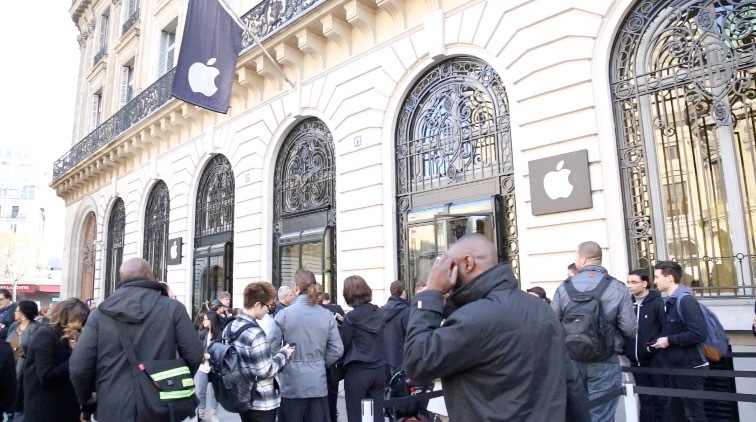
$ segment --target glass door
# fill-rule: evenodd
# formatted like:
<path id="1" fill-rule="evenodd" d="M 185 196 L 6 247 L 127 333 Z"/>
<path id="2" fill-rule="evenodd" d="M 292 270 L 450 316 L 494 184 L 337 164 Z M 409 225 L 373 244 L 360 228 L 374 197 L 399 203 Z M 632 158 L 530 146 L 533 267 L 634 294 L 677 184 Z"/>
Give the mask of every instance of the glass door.
<path id="1" fill-rule="evenodd" d="M 228 270 L 231 259 L 232 243 L 228 242 L 226 243 L 202 247 L 195 249 L 194 268 L 193 314 L 192 315 L 196 322 L 199 315 L 209 310 L 210 304 L 213 300 L 217 299 L 221 292 L 225 291 L 232 292 L 232 284 L 230 271 Z"/>
<path id="2" fill-rule="evenodd" d="M 300 269 L 305 269 L 314 273 L 317 282 L 324 286 L 324 291 L 329 293 L 334 301 L 336 297 L 336 288 L 334 280 L 335 273 L 334 232 L 333 227 L 327 227 L 303 231 L 292 234 L 281 235 L 279 239 L 279 259 L 280 277 L 279 284 L 292 285 L 296 271 Z"/>

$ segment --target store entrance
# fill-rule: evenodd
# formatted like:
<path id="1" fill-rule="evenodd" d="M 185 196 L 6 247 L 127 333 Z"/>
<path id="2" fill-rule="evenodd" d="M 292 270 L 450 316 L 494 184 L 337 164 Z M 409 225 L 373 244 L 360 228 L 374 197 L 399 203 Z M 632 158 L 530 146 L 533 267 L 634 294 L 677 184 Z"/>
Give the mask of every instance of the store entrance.
<path id="1" fill-rule="evenodd" d="M 410 296 L 414 293 L 417 282 L 425 280 L 436 257 L 446 252 L 450 246 L 465 234 L 478 233 L 487 237 L 496 245 L 500 262 L 505 258 L 500 244 L 501 236 L 498 232 L 502 224 L 495 219 L 500 202 L 500 197 L 496 195 L 488 198 L 445 204 L 424 209 L 409 211 L 406 216 L 408 241 L 407 256 L 407 280 L 408 291 Z"/>

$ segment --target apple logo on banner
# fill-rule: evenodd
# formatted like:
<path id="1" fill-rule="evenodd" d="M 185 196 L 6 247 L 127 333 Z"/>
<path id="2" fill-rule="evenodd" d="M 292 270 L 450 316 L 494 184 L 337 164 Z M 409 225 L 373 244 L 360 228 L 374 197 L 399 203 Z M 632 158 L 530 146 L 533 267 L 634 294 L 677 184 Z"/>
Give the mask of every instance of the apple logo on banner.
<path id="1" fill-rule="evenodd" d="M 200 62 L 195 63 L 190 66 L 188 73 L 188 81 L 191 89 L 195 92 L 210 97 L 216 93 L 218 88 L 215 83 L 215 79 L 220 73 L 218 69 L 212 66 L 216 62 L 216 58 L 211 58 L 206 65 Z"/>
<path id="2" fill-rule="evenodd" d="M 170 248 L 170 256 L 172 260 L 174 260 L 178 258 L 178 249 L 177 240 L 174 240 Z"/>
<path id="3" fill-rule="evenodd" d="M 571 174 L 571 170 L 563 168 L 564 166 L 564 160 L 560 160 L 556 167 L 556 170 L 547 173 L 543 180 L 543 186 L 546 193 L 552 200 L 560 198 L 566 198 L 570 196 L 574 187 L 569 180 L 569 175 Z"/>

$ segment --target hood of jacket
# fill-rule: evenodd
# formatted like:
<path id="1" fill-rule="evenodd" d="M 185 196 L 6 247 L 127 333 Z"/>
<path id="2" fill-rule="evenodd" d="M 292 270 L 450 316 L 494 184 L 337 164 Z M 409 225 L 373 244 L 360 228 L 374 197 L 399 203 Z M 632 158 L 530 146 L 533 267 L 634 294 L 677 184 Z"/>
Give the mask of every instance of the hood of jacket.
<path id="1" fill-rule="evenodd" d="M 157 303 L 161 295 L 168 296 L 165 287 L 158 282 L 144 279 L 127 279 L 120 283 L 118 289 L 98 306 L 98 310 L 104 314 L 117 320 L 126 323 L 133 324 L 140 323 L 150 314 Z"/>
<path id="2" fill-rule="evenodd" d="M 369 303 L 359 305 L 347 314 L 350 323 L 356 327 L 374 334 L 378 333 L 384 325 L 384 320 L 377 306 Z"/>
<path id="3" fill-rule="evenodd" d="M 460 307 L 484 297 L 494 290 L 500 290 L 513 289 L 517 288 L 517 282 L 512 271 L 511 266 L 507 263 L 500 263 L 481 274 L 476 278 L 467 284 L 452 291 L 448 301 L 453 302 L 456 307 Z"/>
<path id="4" fill-rule="evenodd" d="M 402 314 L 402 311 L 409 308 L 409 302 L 401 297 L 392 295 L 382 309 L 383 311 L 384 320 L 387 322 Z"/>
<path id="5" fill-rule="evenodd" d="M 694 292 L 690 287 L 680 284 L 676 290 L 670 295 L 666 299 L 666 301 L 671 303 L 676 301 L 685 295 L 689 295 L 694 296 Z"/>

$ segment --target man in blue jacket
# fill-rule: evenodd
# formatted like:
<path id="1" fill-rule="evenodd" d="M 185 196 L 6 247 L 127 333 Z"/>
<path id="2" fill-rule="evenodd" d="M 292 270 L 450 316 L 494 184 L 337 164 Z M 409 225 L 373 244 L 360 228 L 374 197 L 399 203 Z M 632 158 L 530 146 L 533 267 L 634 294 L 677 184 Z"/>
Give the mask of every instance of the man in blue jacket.
<path id="1" fill-rule="evenodd" d="M 670 261 L 659 261 L 655 266 L 655 277 L 654 282 L 660 291 L 668 293 L 665 302 L 666 317 L 659 339 L 650 347 L 659 349 L 658 357 L 663 367 L 707 370 L 709 363 L 705 358 L 700 346 L 707 338 L 707 329 L 703 313 L 690 288 L 680 284 L 683 272 L 680 264 Z M 669 401 L 668 410 L 665 420 L 677 420 L 677 418 L 693 422 L 706 420 L 702 399 L 672 397 Z M 703 390 L 705 376 L 669 376 L 669 388 L 689 390 Z"/>
<path id="2" fill-rule="evenodd" d="M 624 353 L 630 361 L 633 367 L 659 367 L 658 361 L 655 356 L 656 349 L 649 348 L 649 344 L 655 343 L 660 335 L 665 317 L 664 302 L 659 291 L 649 289 L 650 285 L 649 273 L 644 270 L 639 269 L 629 272 L 627 279 L 627 285 L 630 293 L 638 323 L 638 331 L 635 337 L 627 338 L 624 347 Z M 640 420 L 645 422 L 662 421 L 667 401 L 664 396 L 640 395 Z M 668 384 L 666 375 L 654 374 L 633 373 L 635 385 L 642 386 L 665 388 Z"/>

